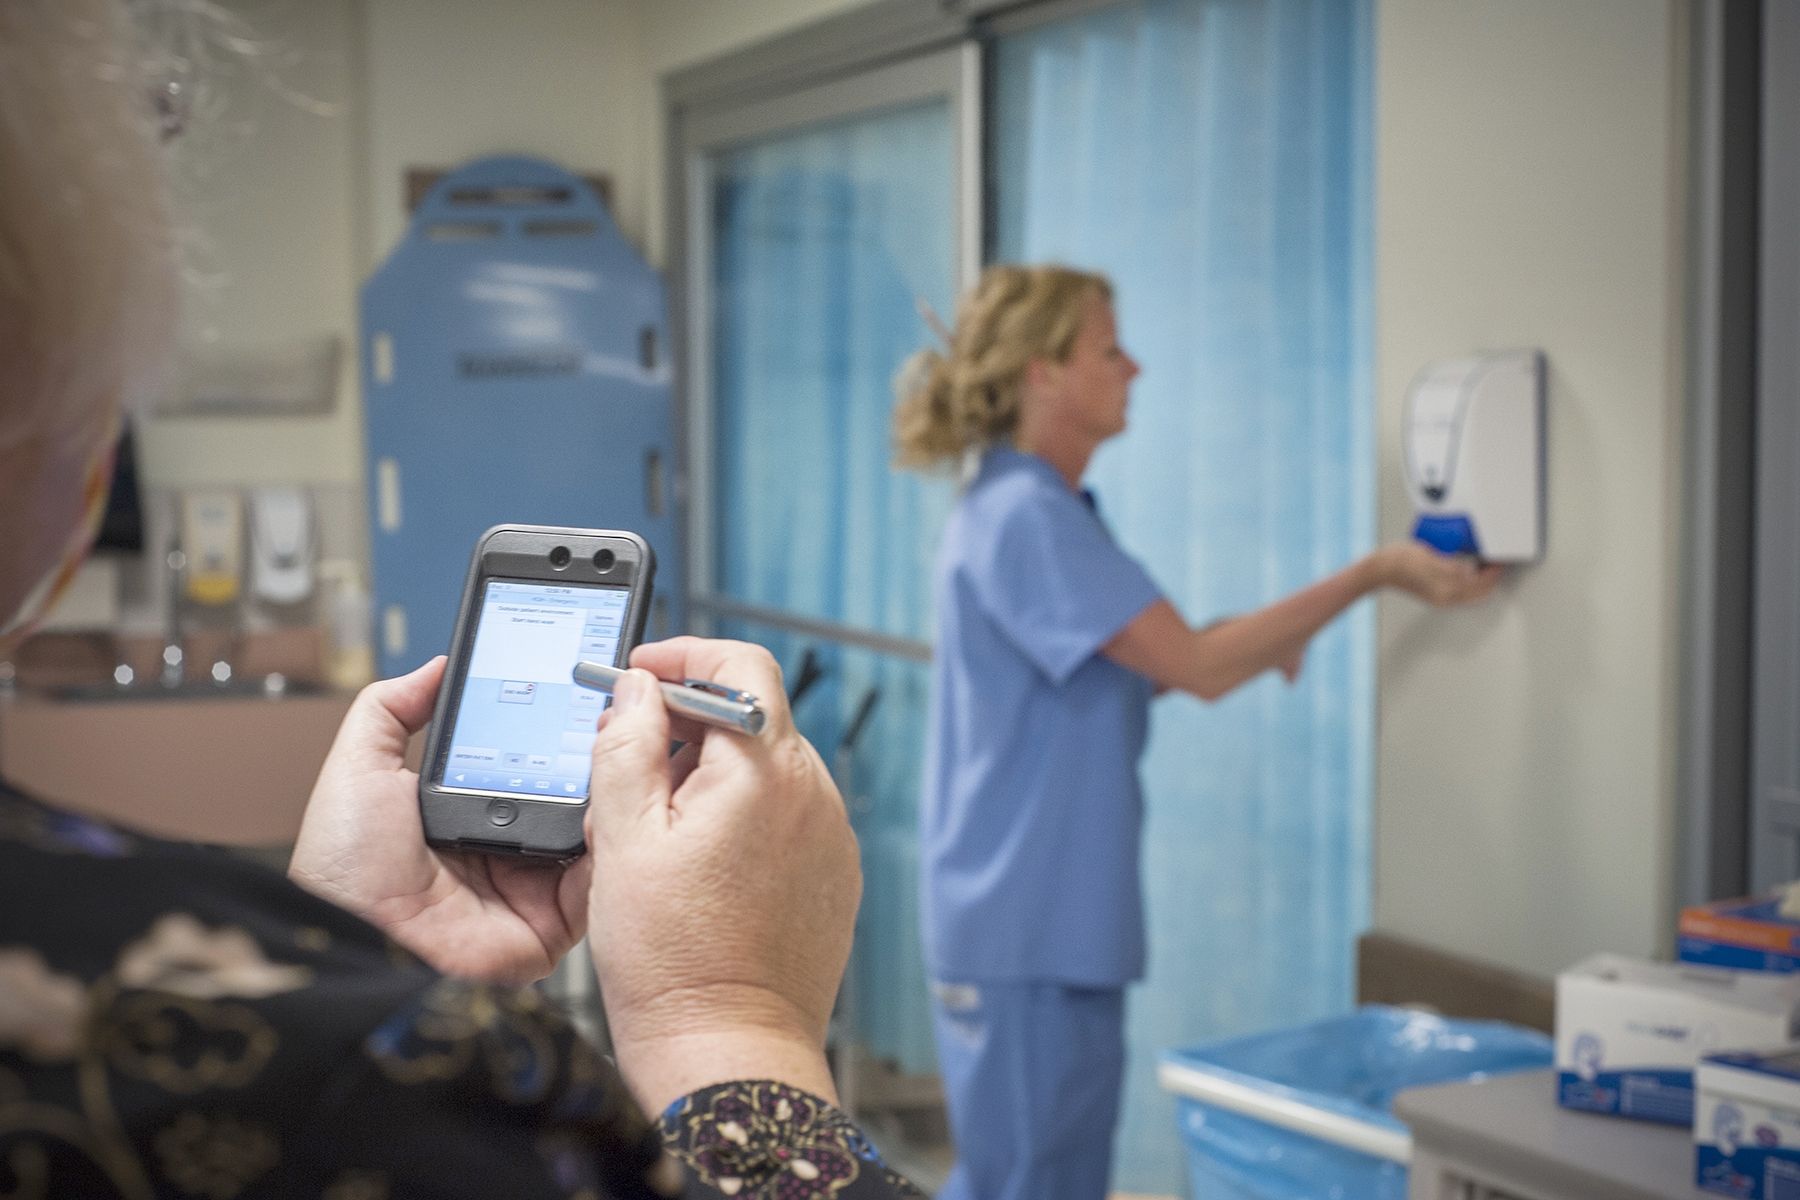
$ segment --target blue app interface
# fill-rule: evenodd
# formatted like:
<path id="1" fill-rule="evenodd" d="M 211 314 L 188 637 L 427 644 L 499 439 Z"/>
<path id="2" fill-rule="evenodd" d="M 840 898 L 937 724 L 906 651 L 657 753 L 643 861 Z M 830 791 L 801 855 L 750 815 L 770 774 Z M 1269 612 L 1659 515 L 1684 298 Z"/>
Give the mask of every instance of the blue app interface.
<path id="1" fill-rule="evenodd" d="M 628 589 L 489 580 L 486 589 L 441 782 L 442 787 L 580 803 L 588 797 L 591 751 L 600 714 L 610 697 L 572 683 L 571 670 L 581 659 L 615 665 L 628 599 Z"/>

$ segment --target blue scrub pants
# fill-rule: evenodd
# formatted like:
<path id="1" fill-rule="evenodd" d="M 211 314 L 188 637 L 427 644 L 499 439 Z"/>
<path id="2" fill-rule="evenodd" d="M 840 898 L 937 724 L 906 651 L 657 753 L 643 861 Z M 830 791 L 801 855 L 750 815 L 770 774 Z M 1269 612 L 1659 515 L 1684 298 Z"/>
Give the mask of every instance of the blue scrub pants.
<path id="1" fill-rule="evenodd" d="M 934 1029 L 958 1162 L 937 1200 L 1105 1200 L 1124 1068 L 1123 988 L 1078 988 L 1052 983 L 933 985 Z"/>

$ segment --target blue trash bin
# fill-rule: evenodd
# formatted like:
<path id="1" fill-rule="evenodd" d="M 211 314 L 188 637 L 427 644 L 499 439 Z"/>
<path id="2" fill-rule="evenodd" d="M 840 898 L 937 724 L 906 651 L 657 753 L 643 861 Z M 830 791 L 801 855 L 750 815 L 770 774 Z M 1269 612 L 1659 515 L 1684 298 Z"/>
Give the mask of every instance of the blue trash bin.
<path id="1" fill-rule="evenodd" d="M 1541 1033 L 1497 1022 L 1454 1020 L 1396 1008 L 1369 1005 L 1343 1017 L 1164 1053 L 1158 1070 L 1161 1085 L 1177 1097 L 1178 1123 L 1188 1154 L 1193 1200 L 1405 1200 L 1412 1140 L 1404 1124 L 1391 1115 L 1393 1095 L 1408 1088 L 1549 1066 L 1554 1042 Z"/>

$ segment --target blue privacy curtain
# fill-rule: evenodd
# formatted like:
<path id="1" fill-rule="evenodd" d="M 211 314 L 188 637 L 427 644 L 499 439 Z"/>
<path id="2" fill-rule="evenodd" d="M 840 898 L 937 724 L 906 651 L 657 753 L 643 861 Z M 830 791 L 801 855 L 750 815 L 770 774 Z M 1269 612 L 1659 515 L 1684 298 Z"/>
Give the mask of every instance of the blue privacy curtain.
<path id="1" fill-rule="evenodd" d="M 898 366 L 929 337 L 915 307 L 920 297 L 944 313 L 953 306 L 953 150 L 949 103 L 914 105 L 762 139 L 711 157 L 710 167 L 714 502 L 712 518 L 714 589 L 733 600 L 901 638 L 924 640 L 929 634 L 930 567 L 951 487 L 891 469 L 892 381 Z M 928 674 L 924 663 L 785 632 L 764 622 L 718 621 L 717 632 L 769 645 L 792 677 L 808 647 L 825 670 L 820 686 L 796 706 L 796 721 L 840 774 L 863 849 L 865 888 L 849 988 L 861 1042 L 910 1073 L 935 1069 L 917 925 L 917 804 Z M 839 752 L 848 721 L 872 691 L 879 697 L 854 756 Z"/>
<path id="2" fill-rule="evenodd" d="M 1375 529 L 1370 348 L 1370 5 L 1368 0 L 1139 0 L 1003 38 L 994 56 L 994 257 L 1014 261 L 1059 260 L 1109 273 L 1117 286 L 1121 341 L 1145 366 L 1133 392 L 1130 431 L 1098 454 L 1090 475 L 1107 521 L 1193 623 L 1269 602 L 1366 552 Z M 1130 996 L 1128 1084 L 1114 1186 L 1133 1191 L 1180 1192 L 1182 1175 L 1172 1106 L 1153 1079 L 1159 1051 L 1224 1035 L 1304 1021 L 1352 1004 L 1354 938 L 1368 923 L 1373 716 L 1372 613 L 1365 604 L 1315 642 L 1297 687 L 1267 677 L 1213 707 L 1185 697 L 1158 701 L 1145 771 L 1150 977 Z"/>

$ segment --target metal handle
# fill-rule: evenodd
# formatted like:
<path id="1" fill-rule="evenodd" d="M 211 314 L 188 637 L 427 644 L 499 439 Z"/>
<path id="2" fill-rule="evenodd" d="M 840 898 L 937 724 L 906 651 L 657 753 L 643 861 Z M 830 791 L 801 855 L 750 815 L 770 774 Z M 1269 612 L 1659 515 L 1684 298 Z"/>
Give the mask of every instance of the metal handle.
<path id="1" fill-rule="evenodd" d="M 664 511 L 663 496 L 664 491 L 663 478 L 662 455 L 659 449 L 653 447 L 646 450 L 644 464 L 645 500 L 645 508 L 648 515 L 653 518 L 661 517 Z"/>

